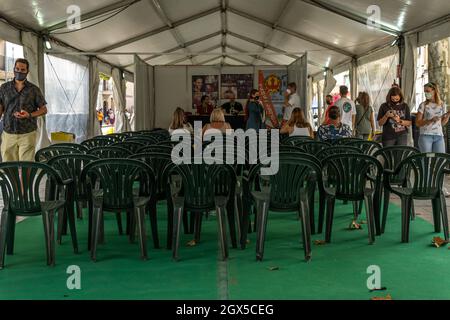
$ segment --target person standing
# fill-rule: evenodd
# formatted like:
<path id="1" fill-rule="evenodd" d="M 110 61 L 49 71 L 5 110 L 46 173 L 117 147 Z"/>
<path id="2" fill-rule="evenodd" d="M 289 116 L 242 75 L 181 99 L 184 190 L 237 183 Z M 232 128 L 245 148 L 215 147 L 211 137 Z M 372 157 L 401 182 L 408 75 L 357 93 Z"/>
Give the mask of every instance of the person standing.
<path id="1" fill-rule="evenodd" d="M 445 104 L 441 101 L 439 87 L 434 83 L 429 83 L 425 85 L 425 91 L 426 101 L 420 104 L 416 119 L 416 125 L 420 128 L 419 145 L 420 151 L 424 153 L 445 153 L 445 146 L 444 135 L 442 127 L 448 123 L 450 114 L 447 112 Z"/>
<path id="2" fill-rule="evenodd" d="M 1 153 L 3 161 L 34 161 L 37 131 L 37 117 L 44 116 L 47 112 L 47 103 L 40 89 L 35 85 L 26 80 L 29 70 L 29 62 L 25 59 L 17 59 L 15 62 L 14 72 L 15 76 L 13 80 L 3 84 L 0 88 L 0 117 L 4 114 L 4 130 L 2 137 Z"/>
<path id="3" fill-rule="evenodd" d="M 282 112 L 283 112 L 283 120 L 282 125 L 285 125 L 291 118 L 292 111 L 296 108 L 298 108 L 302 109 L 300 105 L 300 98 L 296 91 L 297 91 L 297 87 L 296 83 L 289 83 L 287 87 L 287 89 L 285 93 L 285 101 Z M 306 110 L 303 110 L 303 111 L 305 115 Z"/>
<path id="4" fill-rule="evenodd" d="M 370 104 L 370 98 L 367 92 L 360 92 L 357 100 L 356 109 L 356 122 L 355 137 L 364 140 L 368 140 L 370 136 L 374 136 L 375 132 L 375 128 L 374 111 Z"/>
<path id="5" fill-rule="evenodd" d="M 324 123 L 326 125 L 330 123 L 329 112 L 330 109 L 333 105 L 334 107 L 334 100 L 332 95 L 327 95 L 325 99 L 327 107 L 324 113 L 323 121 L 323 125 Z"/>
<path id="6" fill-rule="evenodd" d="M 339 107 L 342 122 L 350 127 L 352 131 L 352 133 L 355 128 L 356 122 L 356 108 L 355 104 L 352 100 L 347 97 L 349 93 L 349 90 L 347 86 L 340 86 L 340 94 L 341 98 L 337 101 L 336 100 L 335 106 Z"/>
<path id="7" fill-rule="evenodd" d="M 408 129 L 412 124 L 410 110 L 409 106 L 405 103 L 403 94 L 400 88 L 396 87 L 392 87 L 387 96 L 386 103 L 381 104 L 377 119 L 380 127 L 383 127 L 382 139 L 382 143 L 384 147 L 400 145 L 408 145 Z"/>
<path id="8" fill-rule="evenodd" d="M 248 102 L 246 107 L 247 121 L 246 129 L 254 129 L 258 131 L 263 128 L 263 123 L 264 109 L 260 102 L 260 98 L 259 91 L 254 88 L 250 93 Z"/>

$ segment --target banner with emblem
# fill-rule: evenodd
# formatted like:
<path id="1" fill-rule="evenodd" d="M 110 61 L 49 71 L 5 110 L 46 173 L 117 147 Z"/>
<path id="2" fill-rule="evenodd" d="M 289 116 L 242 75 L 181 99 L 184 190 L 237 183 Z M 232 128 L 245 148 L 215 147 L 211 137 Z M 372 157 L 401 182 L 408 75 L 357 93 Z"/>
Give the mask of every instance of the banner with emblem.
<path id="1" fill-rule="evenodd" d="M 270 127 L 277 127 L 281 124 L 283 115 L 282 112 L 282 108 L 284 104 L 284 93 L 287 88 L 288 76 L 286 70 L 261 70 L 259 73 L 259 87 L 261 92 L 261 96 L 264 96 L 261 90 L 262 88 L 270 99 L 270 103 L 267 107 L 265 106 L 267 116 L 266 119 L 266 125 Z M 268 115 L 272 115 L 269 117 Z"/>

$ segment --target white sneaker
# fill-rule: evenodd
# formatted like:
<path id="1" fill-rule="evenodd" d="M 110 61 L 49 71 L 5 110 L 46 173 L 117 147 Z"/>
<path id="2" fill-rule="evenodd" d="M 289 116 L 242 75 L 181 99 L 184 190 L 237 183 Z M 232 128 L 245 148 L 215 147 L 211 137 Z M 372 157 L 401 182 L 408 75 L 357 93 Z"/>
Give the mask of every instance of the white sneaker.
<path id="1" fill-rule="evenodd" d="M 442 191 L 443 191 L 445 197 L 450 197 L 450 193 L 446 187 L 443 187 Z"/>

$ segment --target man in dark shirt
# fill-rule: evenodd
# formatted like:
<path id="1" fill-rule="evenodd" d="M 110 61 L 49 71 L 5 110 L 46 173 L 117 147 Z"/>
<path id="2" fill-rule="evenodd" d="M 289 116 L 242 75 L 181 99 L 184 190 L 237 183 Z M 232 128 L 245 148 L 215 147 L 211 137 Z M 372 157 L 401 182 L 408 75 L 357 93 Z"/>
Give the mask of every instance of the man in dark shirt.
<path id="1" fill-rule="evenodd" d="M 15 63 L 15 78 L 11 81 L 4 84 L 0 87 L 0 117 L 4 114 L 4 131 L 2 135 L 1 155 L 4 162 L 9 161 L 34 161 L 37 127 L 37 117 L 45 115 L 47 111 L 45 98 L 38 87 L 26 80 L 29 70 L 29 62 L 24 59 L 17 59 Z"/>
<path id="2" fill-rule="evenodd" d="M 234 93 L 230 95 L 230 101 L 221 106 L 223 110 L 224 110 L 226 114 L 229 114 L 236 115 L 243 111 L 243 107 L 242 104 L 236 101 L 235 102 L 235 97 Z"/>

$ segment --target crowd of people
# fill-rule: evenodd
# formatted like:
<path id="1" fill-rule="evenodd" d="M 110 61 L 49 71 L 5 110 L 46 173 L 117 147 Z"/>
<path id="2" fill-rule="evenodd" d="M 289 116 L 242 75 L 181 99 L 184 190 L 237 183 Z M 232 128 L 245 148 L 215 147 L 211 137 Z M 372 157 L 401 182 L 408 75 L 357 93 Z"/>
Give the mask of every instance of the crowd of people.
<path id="1" fill-rule="evenodd" d="M 411 127 L 413 125 L 410 106 L 405 102 L 404 94 L 398 85 L 393 85 L 387 95 L 386 100 L 379 108 L 376 120 L 374 109 L 370 102 L 370 98 L 368 92 L 360 92 L 354 102 L 349 98 L 349 90 L 347 86 L 340 86 L 340 98 L 335 102 L 330 94 L 326 98 L 327 107 L 321 124 L 315 133 L 310 123 L 306 117 L 306 110 L 300 106 L 300 100 L 295 83 L 290 83 L 285 94 L 285 102 L 283 108 L 283 119 L 280 129 L 280 133 L 292 136 L 308 136 L 322 141 L 331 142 L 337 139 L 348 137 L 353 137 L 365 140 L 374 139 L 376 135 L 376 122 L 382 130 L 380 141 L 384 147 L 391 146 L 408 145 Z M 450 116 L 440 96 L 439 86 L 431 82 L 425 85 L 425 99 L 418 109 L 415 124 L 420 130 L 418 145 L 422 152 L 434 152 L 445 153 L 445 146 L 444 133 L 442 127 L 447 124 Z M 203 131 L 211 128 L 218 129 L 224 132 L 232 127 L 225 121 L 225 114 L 234 115 L 245 114 L 246 124 L 246 129 L 253 129 L 257 130 L 266 128 L 265 119 L 266 113 L 260 98 L 260 90 L 254 89 L 250 92 L 245 108 L 237 101 L 234 96 L 230 96 L 230 101 L 215 109 L 206 95 L 201 98 L 201 105 L 197 109 L 198 114 L 211 115 L 210 124 L 206 124 Z M 179 129 L 191 131 L 193 127 L 189 127 L 182 108 L 177 108 L 170 128 L 171 132 Z"/>
<path id="2" fill-rule="evenodd" d="M 110 107 L 109 108 L 106 100 L 105 102 L 104 100 L 102 109 L 97 110 L 97 118 L 99 122 L 100 126 L 104 125 L 108 126 L 109 125 L 114 125 L 115 121 L 115 114 L 114 110 Z"/>

